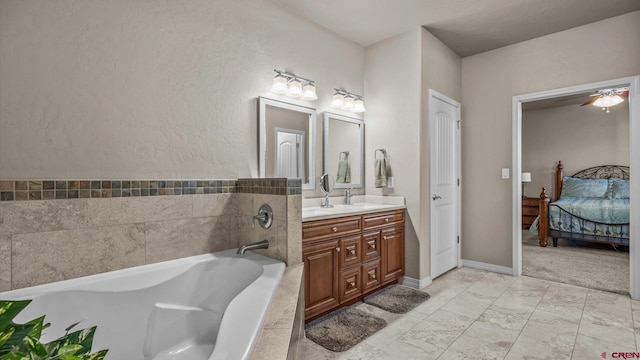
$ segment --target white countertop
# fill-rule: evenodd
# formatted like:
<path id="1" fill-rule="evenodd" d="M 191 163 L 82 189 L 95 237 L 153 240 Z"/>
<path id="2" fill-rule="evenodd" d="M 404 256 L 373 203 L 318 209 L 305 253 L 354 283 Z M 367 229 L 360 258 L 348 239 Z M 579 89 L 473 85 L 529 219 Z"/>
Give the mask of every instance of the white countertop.
<path id="1" fill-rule="evenodd" d="M 355 195 L 351 199 L 351 205 L 344 205 L 344 197 L 340 196 L 336 197 L 330 197 L 330 203 L 334 206 L 330 208 L 321 207 L 320 205 L 324 200 L 324 198 L 302 199 L 302 222 L 323 219 L 348 216 L 381 211 L 393 210 L 406 208 L 404 197 L 398 196 Z"/>

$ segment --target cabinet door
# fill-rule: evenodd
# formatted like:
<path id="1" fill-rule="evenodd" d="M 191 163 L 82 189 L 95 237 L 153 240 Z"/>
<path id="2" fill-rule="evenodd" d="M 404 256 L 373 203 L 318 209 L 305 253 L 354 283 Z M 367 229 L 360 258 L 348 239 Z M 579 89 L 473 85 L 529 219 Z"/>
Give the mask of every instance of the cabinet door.
<path id="1" fill-rule="evenodd" d="M 338 274 L 339 248 L 337 239 L 303 247 L 303 255 L 305 279 L 305 317 L 309 318 L 339 305 L 338 281 L 339 272 Z"/>
<path id="2" fill-rule="evenodd" d="M 397 279 L 404 274 L 404 229 L 400 227 L 391 228 L 381 230 L 382 244 L 382 264 L 381 268 L 382 272 L 382 278 L 383 284 Z"/>

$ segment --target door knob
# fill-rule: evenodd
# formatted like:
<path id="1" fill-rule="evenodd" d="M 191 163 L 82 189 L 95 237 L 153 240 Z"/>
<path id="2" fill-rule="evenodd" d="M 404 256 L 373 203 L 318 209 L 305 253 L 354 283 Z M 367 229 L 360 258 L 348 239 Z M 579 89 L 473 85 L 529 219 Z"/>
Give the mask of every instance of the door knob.
<path id="1" fill-rule="evenodd" d="M 441 196 L 435 194 L 432 196 L 432 200 L 434 200 L 434 201 L 442 198 L 441 197 Z"/>

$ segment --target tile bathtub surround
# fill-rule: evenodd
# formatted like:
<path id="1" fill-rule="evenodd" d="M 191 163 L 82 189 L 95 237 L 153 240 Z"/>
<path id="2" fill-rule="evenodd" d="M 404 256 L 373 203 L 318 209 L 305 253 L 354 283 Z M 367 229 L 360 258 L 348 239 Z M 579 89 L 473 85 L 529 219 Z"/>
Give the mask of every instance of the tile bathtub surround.
<path id="1" fill-rule="evenodd" d="M 0 201 L 49 200 L 93 198 L 133 197 L 148 196 L 179 195 L 209 194 L 230 193 L 236 192 L 236 180 L 223 180 L 0 180 Z"/>
<path id="2" fill-rule="evenodd" d="M 228 192 L 187 196 L 151 196 L 63 199 L 47 199 L 36 201 L 0 201 L 0 291 L 3 291 L 167 260 L 223 250 L 266 238 L 271 241 L 271 247 L 265 254 L 291 264 L 301 262 L 300 255 L 294 250 L 300 248 L 301 236 L 300 207 L 302 195 L 269 195 L 250 192 L 236 194 L 235 189 Z M 118 190 L 167 185 L 132 181 L 47 181 L 38 182 L 2 182 L 3 188 L 25 189 L 41 187 L 41 191 L 93 191 Z M 265 230 L 251 222 L 261 203 L 270 203 L 274 209 L 275 219 L 272 229 Z M 297 190 L 286 182 L 285 193 Z M 268 179 L 255 179 L 259 184 Z"/>
<path id="3" fill-rule="evenodd" d="M 393 314 L 363 303 L 355 304 L 358 308 L 383 318 L 388 322 L 388 326 L 344 353 L 333 353 L 306 339 L 304 360 L 351 359 L 522 359 L 602 359 L 601 354 L 606 351 L 609 359 L 612 352 L 637 352 L 640 336 L 640 302 L 627 296 L 526 277 L 515 277 L 466 268 L 459 268 L 439 277 L 423 290 L 431 295 L 430 299 L 404 315 Z"/>

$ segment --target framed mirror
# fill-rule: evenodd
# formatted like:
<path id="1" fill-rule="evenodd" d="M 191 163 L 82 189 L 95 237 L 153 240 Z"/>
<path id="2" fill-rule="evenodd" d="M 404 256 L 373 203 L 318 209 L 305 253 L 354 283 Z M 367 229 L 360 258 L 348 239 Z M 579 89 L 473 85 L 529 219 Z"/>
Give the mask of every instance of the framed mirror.
<path id="1" fill-rule="evenodd" d="M 351 188 L 362 188 L 364 176 L 364 123 L 362 120 L 328 112 L 324 112 L 324 131 L 323 136 L 324 140 L 323 173 L 327 173 L 331 175 L 335 181 L 334 186 L 335 189 Z"/>
<path id="2" fill-rule="evenodd" d="M 263 97 L 258 97 L 259 107 L 259 176 L 273 178 L 297 178 L 302 179 L 302 190 L 315 189 L 315 160 L 316 146 L 315 142 L 316 116 L 315 109 Z"/>

